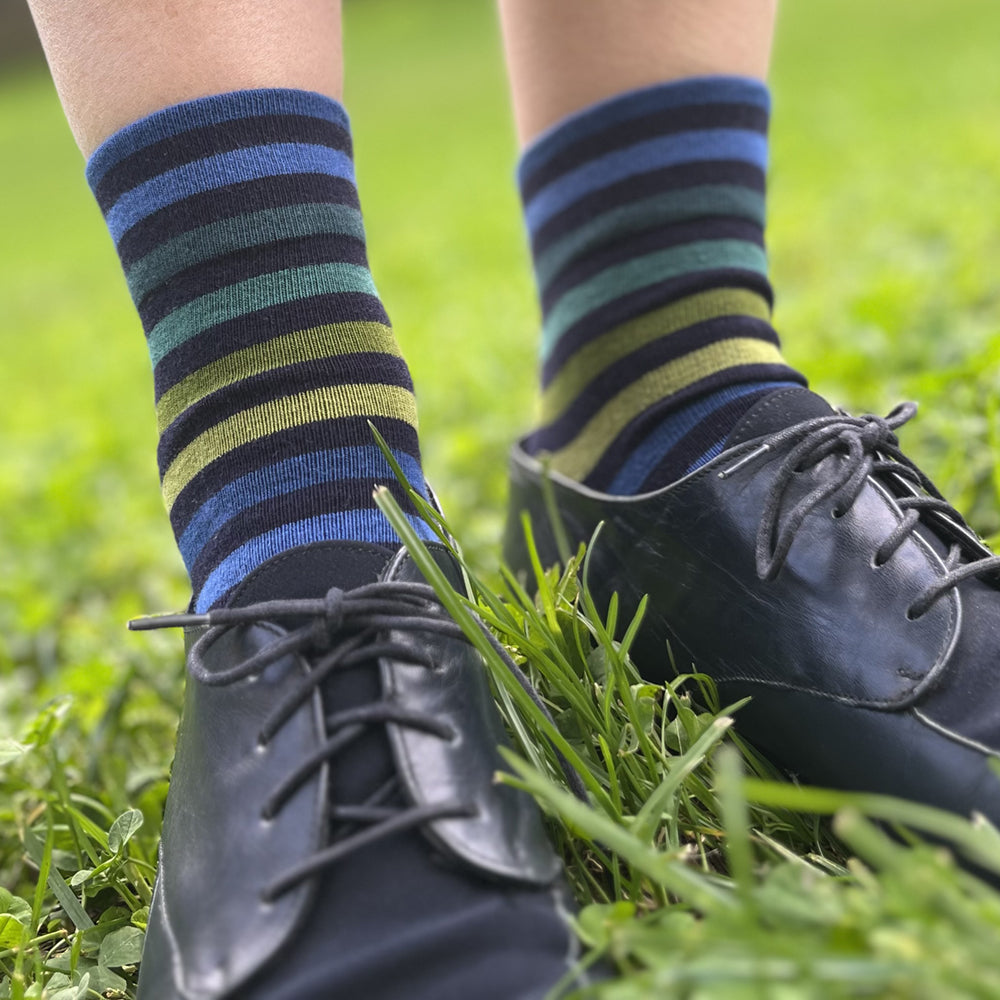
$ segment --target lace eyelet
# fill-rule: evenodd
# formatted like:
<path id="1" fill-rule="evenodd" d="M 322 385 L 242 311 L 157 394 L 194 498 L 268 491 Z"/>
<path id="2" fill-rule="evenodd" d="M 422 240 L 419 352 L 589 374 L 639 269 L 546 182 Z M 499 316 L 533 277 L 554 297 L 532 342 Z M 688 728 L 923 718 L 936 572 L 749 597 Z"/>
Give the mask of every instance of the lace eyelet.
<path id="1" fill-rule="evenodd" d="M 906 616 L 907 621 L 913 622 L 917 621 L 924 616 L 925 612 L 914 613 L 912 606 L 907 608 L 905 618 Z"/>
<path id="2" fill-rule="evenodd" d="M 831 509 L 831 516 L 834 520 L 838 520 L 842 518 L 847 512 L 836 507 Z"/>
<path id="3" fill-rule="evenodd" d="M 884 567 L 888 560 L 879 560 L 877 553 L 871 557 L 869 564 L 871 569 L 875 570 L 879 570 Z"/>

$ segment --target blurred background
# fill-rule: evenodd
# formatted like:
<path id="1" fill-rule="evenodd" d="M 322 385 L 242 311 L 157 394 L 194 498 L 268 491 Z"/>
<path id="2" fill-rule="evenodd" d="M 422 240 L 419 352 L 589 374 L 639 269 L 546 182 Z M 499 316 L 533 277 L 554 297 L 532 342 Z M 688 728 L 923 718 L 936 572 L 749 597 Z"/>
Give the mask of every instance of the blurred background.
<path id="1" fill-rule="evenodd" d="M 903 397 L 923 404 L 920 420 L 902 433 L 911 453 L 987 535 L 1000 531 L 998 415 L 1000 356 L 1000 7 L 992 0 L 812 0 L 784 5 L 775 59 L 769 244 L 778 299 L 777 322 L 790 356 L 834 402 L 881 413 Z M 175 646 L 127 637 L 120 626 L 130 615 L 183 605 L 188 595 L 159 497 L 149 362 L 112 245 L 83 178 L 83 164 L 64 121 L 21 0 L 3 0 L 0 10 L 0 704 L 0 736 L 17 729 L 25 707 L 59 692 L 76 693 L 79 713 L 101 714 L 101 692 L 158 655 L 180 676 Z M 347 105 L 352 112 L 373 269 L 417 381 L 427 470 L 465 547 L 486 572 L 496 564 L 508 442 L 532 420 L 537 318 L 513 179 L 516 154 L 493 6 L 486 0 L 346 0 Z"/>
<path id="2" fill-rule="evenodd" d="M 0 9 L 0 64 L 7 70 L 27 67 L 40 64 L 44 57 L 34 29 L 29 10 L 24 0 L 9 0 Z"/>

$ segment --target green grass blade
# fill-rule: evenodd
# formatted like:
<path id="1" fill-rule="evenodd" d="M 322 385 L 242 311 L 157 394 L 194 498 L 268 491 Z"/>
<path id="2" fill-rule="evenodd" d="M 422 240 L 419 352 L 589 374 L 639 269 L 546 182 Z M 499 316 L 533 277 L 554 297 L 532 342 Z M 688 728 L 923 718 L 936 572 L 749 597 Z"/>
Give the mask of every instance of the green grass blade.
<path id="1" fill-rule="evenodd" d="M 95 925 L 81 905 L 72 890 L 55 868 L 49 865 L 45 881 L 77 930 L 87 930 Z M 24 832 L 24 845 L 27 854 L 41 871 L 46 857 L 45 848 L 30 829 L 26 828 Z"/>

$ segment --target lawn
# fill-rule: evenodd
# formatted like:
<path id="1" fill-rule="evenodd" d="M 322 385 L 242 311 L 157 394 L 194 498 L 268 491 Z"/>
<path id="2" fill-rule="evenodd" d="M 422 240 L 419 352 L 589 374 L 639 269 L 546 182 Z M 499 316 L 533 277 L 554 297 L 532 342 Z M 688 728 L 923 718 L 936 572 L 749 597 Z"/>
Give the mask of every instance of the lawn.
<path id="1" fill-rule="evenodd" d="M 131 996 L 184 670 L 175 635 L 128 636 L 127 617 L 185 604 L 185 581 L 159 498 L 149 363 L 120 271 L 48 77 L 39 69 L 0 77 L 0 704 L 0 997 L 36 996 L 54 974 L 50 997 Z M 775 59 L 769 242 L 780 329 L 788 357 L 830 398 L 853 409 L 883 412 L 902 397 L 920 401 L 921 417 L 903 431 L 904 444 L 984 535 L 1000 535 L 1000 137 L 999 8 L 991 1 L 809 0 L 783 10 Z M 877 996 L 1000 996 L 1000 897 L 957 872 L 937 851 L 892 845 L 860 813 L 906 819 L 895 805 L 862 801 L 840 810 L 835 843 L 827 826 L 799 812 L 829 813 L 844 803 L 745 780 L 725 728 L 692 710 L 685 693 L 643 687 L 566 583 L 549 580 L 541 617 L 514 600 L 493 622 L 515 650 L 560 650 L 581 629 L 599 651 L 578 665 L 587 699 L 607 710 L 609 754 L 583 749 L 596 783 L 590 812 L 561 797 L 545 751 L 524 749 L 538 769 L 521 777 L 551 808 L 582 901 L 595 901 L 582 924 L 586 939 L 613 952 L 623 976 L 602 997 Z M 427 469 L 474 572 L 496 587 L 506 446 L 532 419 L 537 315 L 512 176 L 516 153 L 492 8 L 465 0 L 358 0 L 348 6 L 347 104 L 352 114 L 373 268 L 416 380 Z M 567 709 L 579 695 L 553 682 L 548 658 L 531 665 L 573 747 L 585 744 Z M 955 835 L 995 859 L 996 845 L 982 831 L 961 823 Z M 690 778 L 642 808 L 690 753 Z M 510 709 L 513 726 L 529 736 L 545 724 Z"/>

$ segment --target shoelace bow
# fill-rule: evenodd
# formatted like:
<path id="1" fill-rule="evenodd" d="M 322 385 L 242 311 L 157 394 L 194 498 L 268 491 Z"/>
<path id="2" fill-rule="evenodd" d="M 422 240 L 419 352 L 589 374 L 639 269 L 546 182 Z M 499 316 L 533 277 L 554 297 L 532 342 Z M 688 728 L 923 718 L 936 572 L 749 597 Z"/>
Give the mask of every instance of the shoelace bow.
<path id="1" fill-rule="evenodd" d="M 332 588 L 323 598 L 273 600 L 242 607 L 214 609 L 205 614 L 167 614 L 129 621 L 131 630 L 208 626 L 189 651 L 188 671 L 195 680 L 208 686 L 226 686 L 258 674 L 288 654 L 302 655 L 310 665 L 310 671 L 278 702 L 265 721 L 257 739 L 263 748 L 332 673 L 372 663 L 384 657 L 434 670 L 433 660 L 410 646 L 384 638 L 388 630 L 429 633 L 463 641 L 469 641 L 426 584 L 400 581 L 372 583 L 349 591 Z M 270 902 L 357 849 L 396 833 L 436 820 L 473 817 L 477 811 L 474 806 L 454 800 L 398 808 L 385 804 L 399 791 L 399 776 L 393 776 L 360 805 L 330 805 L 330 817 L 334 825 L 328 845 L 281 875 L 264 889 L 263 898 Z M 414 711 L 382 699 L 362 706 L 332 712 L 324 717 L 327 739 L 276 787 L 265 802 L 261 818 L 271 820 L 306 781 L 364 733 L 367 725 L 394 723 L 450 741 L 457 735 L 451 726 L 425 712 Z M 302 619 L 308 620 L 228 670 L 213 672 L 205 667 L 204 654 L 229 628 Z M 551 715 L 524 672 L 512 661 L 497 639 L 479 622 L 480 627 L 513 675 L 551 722 Z M 560 752 L 555 750 L 571 788 L 579 797 L 586 798 L 585 787 Z"/>
<path id="2" fill-rule="evenodd" d="M 832 516 L 840 518 L 853 506 L 870 475 L 886 484 L 888 477 L 895 477 L 897 487 L 905 485 L 908 495 L 899 496 L 900 489 L 890 489 L 905 516 L 874 553 L 873 563 L 877 568 L 889 560 L 923 520 L 930 528 L 946 529 L 951 542 L 942 577 L 919 595 L 907 611 L 911 620 L 921 617 L 934 602 L 965 579 L 1000 572 L 1000 556 L 991 555 L 960 514 L 942 496 L 927 476 L 901 451 L 894 431 L 915 416 L 916 404 L 909 402 L 898 405 L 884 418 L 869 414 L 859 417 L 837 414 L 804 422 L 773 435 L 763 445 L 720 474 L 726 476 L 753 459 L 789 441 L 797 442 L 782 462 L 766 498 L 756 538 L 756 569 L 761 580 L 772 580 L 784 564 L 796 534 L 810 512 L 830 497 L 837 497 Z M 782 504 L 794 477 L 838 453 L 844 460 L 830 465 L 819 484 L 784 513 Z M 964 554 L 971 560 L 961 563 Z"/>

